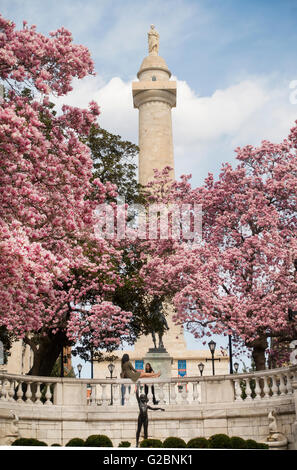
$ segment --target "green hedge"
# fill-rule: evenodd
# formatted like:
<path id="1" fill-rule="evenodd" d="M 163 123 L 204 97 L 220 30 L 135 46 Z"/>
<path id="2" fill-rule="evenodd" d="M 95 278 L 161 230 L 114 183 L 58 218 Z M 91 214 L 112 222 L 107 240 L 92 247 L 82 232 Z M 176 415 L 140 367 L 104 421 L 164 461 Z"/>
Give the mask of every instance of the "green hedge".
<path id="1" fill-rule="evenodd" d="M 84 444 L 85 447 L 113 447 L 113 444 L 109 437 L 105 435 L 90 435 L 86 440 Z"/>
<path id="2" fill-rule="evenodd" d="M 161 440 L 155 439 L 145 439 L 140 442 L 140 447 L 143 448 L 162 448 L 163 446 Z"/>
<path id="3" fill-rule="evenodd" d="M 187 444 L 187 448 L 208 448 L 208 441 L 206 438 L 202 437 L 198 437 L 190 440 Z"/>
<path id="4" fill-rule="evenodd" d="M 247 447 L 246 441 L 240 437 L 234 436 L 230 438 L 231 444 L 231 448 L 234 449 L 246 449 Z"/>
<path id="5" fill-rule="evenodd" d="M 66 445 L 66 447 L 83 447 L 85 445 L 85 441 L 83 439 L 79 438 L 75 437 L 77 438 L 74 438 L 70 439 Z"/>
<path id="6" fill-rule="evenodd" d="M 190 439 L 187 444 L 183 439 L 176 437 L 169 437 L 163 441 L 156 439 L 145 439 L 140 442 L 140 447 L 145 448 L 191 448 L 232 449 L 269 449 L 268 445 L 263 443 L 259 443 L 252 439 L 245 440 L 236 436 L 230 437 L 225 434 L 216 434 L 207 439 L 203 437 L 198 437 Z M 113 444 L 109 437 L 105 435 L 90 435 L 85 441 L 80 438 L 72 438 L 66 445 L 66 447 L 113 447 Z M 48 446 L 45 442 L 32 438 L 19 438 L 10 445 L 15 446 Z M 122 441 L 117 447 L 130 447 L 131 443 L 127 441 Z M 61 446 L 58 444 L 52 444 L 52 446 Z"/>
<path id="7" fill-rule="evenodd" d="M 186 442 L 182 439 L 177 437 L 168 437 L 168 438 L 164 440 L 163 445 L 164 448 L 186 448 L 187 446 Z"/>
<path id="8" fill-rule="evenodd" d="M 210 437 L 208 441 L 209 442 L 208 446 L 210 447 L 208 448 L 221 448 L 223 449 L 232 448 L 231 441 L 230 437 L 228 435 L 224 434 L 215 434 Z"/>
<path id="9" fill-rule="evenodd" d="M 128 441 L 121 441 L 118 446 L 119 448 L 126 447 L 130 447 L 131 445 L 132 444 Z"/>
<path id="10" fill-rule="evenodd" d="M 46 446 L 48 445 L 44 442 L 33 438 L 19 438 L 12 443 L 11 446 Z"/>

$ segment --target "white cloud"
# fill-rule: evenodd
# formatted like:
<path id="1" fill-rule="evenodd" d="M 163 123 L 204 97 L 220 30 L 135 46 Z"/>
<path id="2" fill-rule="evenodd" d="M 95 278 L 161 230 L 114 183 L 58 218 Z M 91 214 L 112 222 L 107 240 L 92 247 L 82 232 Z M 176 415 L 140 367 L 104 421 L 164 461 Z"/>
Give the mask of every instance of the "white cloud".
<path id="1" fill-rule="evenodd" d="M 286 82 L 276 87 L 271 85 L 269 79 L 252 77 L 223 89 L 215 91 L 211 96 L 203 97 L 197 95 L 186 82 L 177 80 L 178 93 L 177 106 L 173 111 L 173 127 L 176 170 L 177 177 L 182 173 L 193 173 L 193 181 L 197 184 L 201 177 L 205 177 L 208 171 L 216 171 L 223 161 L 234 161 L 234 148 L 248 144 L 259 145 L 264 138 L 278 143 L 287 135 L 297 116 L 297 105 L 290 104 L 289 99 L 290 90 Z M 89 101 L 96 100 L 101 108 L 100 125 L 108 130 L 136 143 L 138 139 L 138 111 L 133 108 L 131 81 L 124 82 L 120 77 L 114 77 L 105 84 L 99 76 L 77 82 L 74 91 L 62 101 L 77 106 L 86 107 Z"/>

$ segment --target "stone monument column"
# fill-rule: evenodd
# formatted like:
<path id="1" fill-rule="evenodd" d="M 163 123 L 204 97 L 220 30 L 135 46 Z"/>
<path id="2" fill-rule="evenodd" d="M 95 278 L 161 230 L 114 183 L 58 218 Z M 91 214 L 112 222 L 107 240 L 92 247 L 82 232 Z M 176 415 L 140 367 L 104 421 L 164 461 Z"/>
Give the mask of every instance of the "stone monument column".
<path id="1" fill-rule="evenodd" d="M 154 169 L 162 170 L 166 166 L 174 167 L 171 111 L 171 108 L 176 106 L 176 81 L 170 81 L 171 74 L 164 59 L 158 55 L 159 45 L 159 36 L 152 24 L 148 35 L 149 55 L 145 57 L 137 74 L 139 81 L 132 84 L 133 99 L 134 107 L 139 109 L 139 183 L 145 185 L 154 177 Z M 172 176 L 174 179 L 174 170 L 172 170 Z"/>
<path id="2" fill-rule="evenodd" d="M 146 185 L 154 176 L 154 169 L 162 170 L 167 166 L 172 167 L 171 176 L 174 180 L 174 166 L 173 143 L 171 109 L 176 106 L 176 81 L 170 81 L 171 74 L 164 59 L 158 55 L 159 51 L 159 35 L 152 24 L 148 36 L 148 49 L 149 55 L 143 60 L 137 75 L 139 81 L 132 83 L 133 103 L 135 108 L 139 109 L 139 184 Z M 140 337 L 135 345 L 135 352 L 143 357 L 144 362 L 150 362 L 155 370 L 160 370 L 165 378 L 171 376 L 172 355 L 177 351 L 186 351 L 186 345 L 182 327 L 175 324 L 172 319 L 174 311 L 172 306 L 167 305 L 165 309 L 167 313 L 167 322 L 170 330 L 164 334 L 164 350 L 153 349 L 151 335 Z"/>

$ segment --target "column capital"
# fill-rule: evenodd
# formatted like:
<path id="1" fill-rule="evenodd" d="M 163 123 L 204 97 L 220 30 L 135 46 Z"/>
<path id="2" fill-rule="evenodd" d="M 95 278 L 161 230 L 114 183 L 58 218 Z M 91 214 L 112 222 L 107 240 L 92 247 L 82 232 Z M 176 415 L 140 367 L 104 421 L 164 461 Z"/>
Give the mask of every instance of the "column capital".
<path id="1" fill-rule="evenodd" d="M 136 82 L 132 84 L 133 100 L 134 107 L 137 108 L 143 104 L 148 102 L 159 101 L 164 102 L 171 107 L 176 107 L 176 86 L 175 82 L 169 82 L 164 86 L 160 87 L 155 87 L 143 86 L 144 83 Z M 168 83 L 172 83 L 172 86 L 167 86 Z"/>

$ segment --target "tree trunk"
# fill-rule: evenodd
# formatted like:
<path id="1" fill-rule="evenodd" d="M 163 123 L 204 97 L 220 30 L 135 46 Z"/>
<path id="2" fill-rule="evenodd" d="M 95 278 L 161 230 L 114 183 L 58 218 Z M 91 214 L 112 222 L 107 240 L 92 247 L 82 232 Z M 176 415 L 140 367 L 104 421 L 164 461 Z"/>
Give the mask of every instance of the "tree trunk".
<path id="1" fill-rule="evenodd" d="M 255 365 L 257 371 L 260 370 L 264 370 L 266 366 L 266 363 L 265 352 L 268 346 L 267 339 L 265 336 L 264 338 L 260 338 L 255 340 L 251 343 L 250 342 L 249 347 L 252 347 L 252 355 Z"/>
<path id="2" fill-rule="evenodd" d="M 46 376 L 50 376 L 51 373 L 56 361 L 61 353 L 62 347 L 67 345 L 67 338 L 63 332 L 59 332 L 54 335 L 50 335 L 40 338 L 37 347 L 32 348 L 34 353 L 33 365 L 27 375 Z M 31 341 L 27 341 L 29 345 Z"/>

